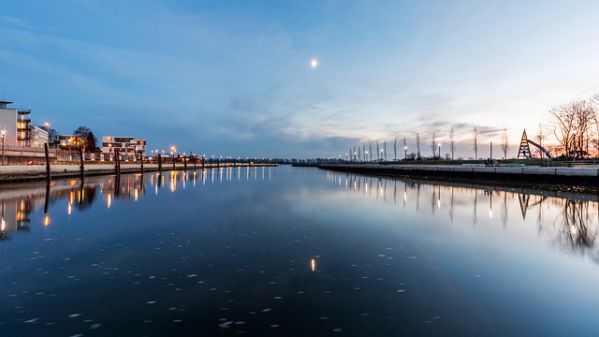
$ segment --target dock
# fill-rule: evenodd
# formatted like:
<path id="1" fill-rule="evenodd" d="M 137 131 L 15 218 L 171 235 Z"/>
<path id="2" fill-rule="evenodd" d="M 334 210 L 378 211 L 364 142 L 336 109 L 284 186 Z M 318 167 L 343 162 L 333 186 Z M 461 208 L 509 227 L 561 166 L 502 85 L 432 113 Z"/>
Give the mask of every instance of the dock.
<path id="1" fill-rule="evenodd" d="M 358 173 L 391 176 L 423 177 L 448 179 L 456 181 L 476 181 L 494 184 L 511 185 L 529 185 L 536 184 L 568 186 L 574 189 L 581 189 L 596 193 L 599 189 L 599 166 L 579 167 L 553 167 L 531 166 L 491 166 L 463 165 L 407 164 L 353 163 L 328 163 L 317 166 L 322 169 Z"/>
<path id="2" fill-rule="evenodd" d="M 51 179 L 71 178 L 75 177 L 107 175 L 152 172 L 187 171 L 218 168 L 235 167 L 249 167 L 276 166 L 276 164 L 270 163 L 239 162 L 237 163 L 206 163 L 203 165 L 200 163 L 195 164 L 187 163 L 166 164 L 162 165 L 155 163 L 146 163 L 134 162 L 119 164 L 117 168 L 113 163 L 86 163 L 83 167 L 83 173 L 81 164 L 54 164 L 50 166 Z M 0 184 L 9 183 L 43 180 L 48 180 L 47 167 L 43 165 L 12 165 L 8 166 L 0 166 Z"/>

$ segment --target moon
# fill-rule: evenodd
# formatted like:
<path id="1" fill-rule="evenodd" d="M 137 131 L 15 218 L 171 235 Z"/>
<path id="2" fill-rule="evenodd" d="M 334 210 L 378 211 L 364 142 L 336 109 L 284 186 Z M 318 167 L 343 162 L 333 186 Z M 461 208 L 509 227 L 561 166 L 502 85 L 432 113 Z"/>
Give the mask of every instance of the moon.
<path id="1" fill-rule="evenodd" d="M 309 64 L 310 68 L 315 69 L 319 67 L 319 63 L 318 59 L 314 58 L 312 58 L 311 60 L 310 58 Z"/>

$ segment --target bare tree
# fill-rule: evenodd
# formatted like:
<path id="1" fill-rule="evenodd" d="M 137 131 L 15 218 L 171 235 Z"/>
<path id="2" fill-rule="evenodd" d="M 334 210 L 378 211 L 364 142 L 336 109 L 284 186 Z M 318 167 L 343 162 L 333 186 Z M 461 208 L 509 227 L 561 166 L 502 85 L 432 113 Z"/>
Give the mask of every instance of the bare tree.
<path id="1" fill-rule="evenodd" d="M 450 144 L 451 160 L 454 160 L 455 150 L 456 152 L 456 146 L 454 136 L 454 127 L 451 127 L 449 138 L 450 140 Z"/>
<path id="2" fill-rule="evenodd" d="M 418 132 L 416 134 L 417 155 L 417 159 L 419 159 L 421 158 L 420 143 L 420 136 Z"/>
<path id="3" fill-rule="evenodd" d="M 594 125 L 597 118 L 597 113 L 591 101 L 579 100 L 551 109 L 550 112 L 553 118 L 550 128 L 567 157 L 583 157 L 589 154 L 589 146 L 595 130 Z"/>
<path id="4" fill-rule="evenodd" d="M 436 138 L 436 134 L 437 133 L 433 132 L 431 142 L 431 147 L 433 158 L 433 159 L 436 158 L 436 145 L 437 143 Z"/>
<path id="5" fill-rule="evenodd" d="M 501 146 L 504 158 L 505 159 L 507 159 L 508 143 L 508 138 L 507 129 L 504 129 L 504 132 L 502 138 L 502 144 Z"/>
<path id="6" fill-rule="evenodd" d="M 596 155 L 599 159 L 599 93 L 594 96 L 593 96 L 591 100 L 595 111 L 595 118 L 594 122 L 595 128 L 595 145 Z"/>
<path id="7" fill-rule="evenodd" d="M 478 131 L 476 127 L 474 127 L 473 132 L 473 147 L 475 155 L 475 160 L 478 160 Z"/>

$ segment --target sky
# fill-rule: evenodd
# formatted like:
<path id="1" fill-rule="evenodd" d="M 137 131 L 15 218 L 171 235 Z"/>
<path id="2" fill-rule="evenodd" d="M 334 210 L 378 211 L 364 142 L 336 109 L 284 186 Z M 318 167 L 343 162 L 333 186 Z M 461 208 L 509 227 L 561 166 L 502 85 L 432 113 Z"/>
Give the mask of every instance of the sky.
<path id="1" fill-rule="evenodd" d="M 599 1 L 333 1 L 153 1 L 118 1 L 114 0 L 42 1 L 4 0 L 0 3 L 0 91 L 18 107 L 31 107 L 34 124 L 47 121 L 62 134 L 69 134 L 80 125 L 89 126 L 97 136 L 117 135 L 147 138 L 149 149 L 165 149 L 175 144 L 179 151 L 211 155 L 298 158 L 343 156 L 351 146 L 406 138 L 410 152 L 415 150 L 415 132 L 420 132 L 422 155 L 430 155 L 433 132 L 446 154 L 450 127 L 455 127 L 459 156 L 472 156 L 472 128 L 480 130 L 479 142 L 499 144 L 505 128 L 511 143 L 518 143 L 523 128 L 531 134 L 538 133 L 540 123 L 547 123 L 550 108 L 577 99 L 583 99 L 599 92 Z M 318 68 L 309 67 L 312 57 L 319 60 Z M 479 152 L 488 152 L 488 145 L 481 145 Z"/>

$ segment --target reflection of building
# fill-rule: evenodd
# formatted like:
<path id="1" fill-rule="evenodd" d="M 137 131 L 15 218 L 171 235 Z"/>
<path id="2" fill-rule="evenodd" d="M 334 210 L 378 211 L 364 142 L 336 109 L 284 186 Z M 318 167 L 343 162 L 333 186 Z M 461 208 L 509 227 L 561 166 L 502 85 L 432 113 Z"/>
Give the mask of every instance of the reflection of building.
<path id="1" fill-rule="evenodd" d="M 103 138 L 102 149 L 102 153 L 105 160 L 114 160 L 114 150 L 118 149 L 120 155 L 124 156 L 123 160 L 131 160 L 135 161 L 139 154 L 145 154 L 146 150 L 146 140 L 142 139 L 137 139 L 133 137 L 121 137 L 105 136 Z"/>
<path id="2" fill-rule="evenodd" d="M 21 146 L 26 147 L 30 146 L 31 136 L 31 121 L 30 116 L 31 110 L 27 109 L 18 109 L 9 107 L 7 106 L 13 102 L 0 100 L 0 129 L 5 130 L 5 145 L 12 146 Z"/>

